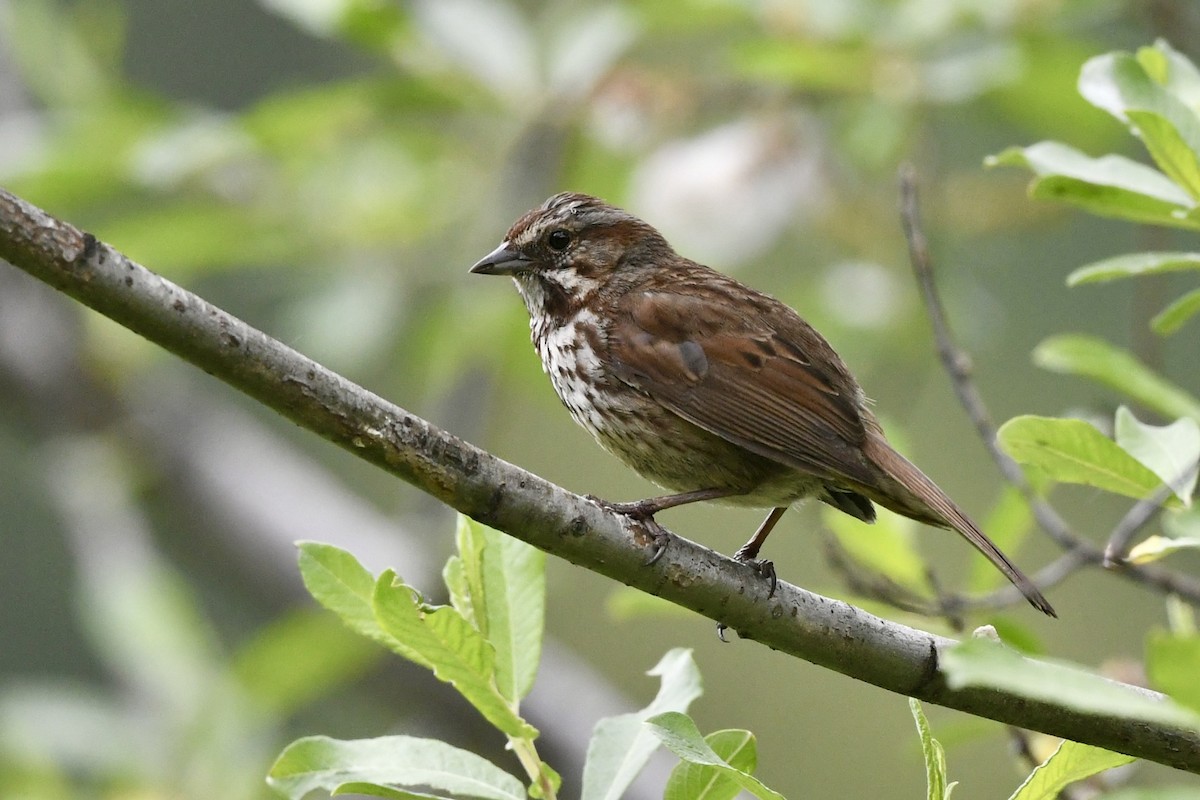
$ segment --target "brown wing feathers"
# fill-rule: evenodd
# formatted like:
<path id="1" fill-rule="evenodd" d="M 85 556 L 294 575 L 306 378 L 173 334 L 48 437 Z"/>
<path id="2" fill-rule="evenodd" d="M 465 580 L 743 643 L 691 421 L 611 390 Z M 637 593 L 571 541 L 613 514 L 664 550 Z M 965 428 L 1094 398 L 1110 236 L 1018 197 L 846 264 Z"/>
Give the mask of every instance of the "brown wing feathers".
<path id="1" fill-rule="evenodd" d="M 1054 610 L 1035 586 L 925 474 L 890 447 L 863 401 L 858 386 L 827 342 L 786 308 L 765 296 L 760 299 L 759 316 L 749 319 L 731 306 L 685 294 L 635 292 L 625 296 L 626 306 L 608 336 L 617 375 L 684 419 L 755 453 L 829 480 L 833 487 L 848 490 L 849 498 L 821 498 L 857 517 L 869 520 L 867 498 L 903 515 L 932 525 L 955 529 L 991 561 L 1039 609 L 1054 617 Z"/>
<path id="2" fill-rule="evenodd" d="M 821 476 L 869 483 L 872 474 L 860 451 L 867 432 L 856 405 L 856 386 L 848 375 L 822 373 L 804 358 L 802 349 L 767 326 L 770 308 L 759 319 L 747 320 L 728 307 L 691 296 L 662 293 L 629 294 L 627 311 L 608 333 L 617 375 L 689 421 L 760 455 Z M 813 333 L 813 347 L 828 345 Z"/>

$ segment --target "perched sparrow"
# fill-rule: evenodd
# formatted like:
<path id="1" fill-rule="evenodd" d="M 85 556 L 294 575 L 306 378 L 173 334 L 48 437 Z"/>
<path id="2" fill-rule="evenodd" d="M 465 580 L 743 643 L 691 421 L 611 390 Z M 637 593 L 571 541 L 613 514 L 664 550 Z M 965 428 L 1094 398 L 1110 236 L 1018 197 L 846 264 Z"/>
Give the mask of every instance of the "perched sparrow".
<path id="1" fill-rule="evenodd" d="M 703 500 L 774 509 L 735 558 L 753 560 L 773 527 L 789 506 L 811 496 L 859 519 L 875 520 L 873 502 L 925 524 L 956 530 L 988 558 L 1040 611 L 1055 617 L 1054 609 L 1037 588 L 930 479 L 889 445 L 856 380 L 832 347 L 789 306 L 677 254 L 655 227 L 591 196 L 562 192 L 516 221 L 499 247 L 472 267 L 472 273 L 512 276 L 530 314 L 532 339 L 557 393 L 575 419 L 614 455 L 645 477 L 677 494 L 611 507 L 647 521 L 659 510 Z"/>

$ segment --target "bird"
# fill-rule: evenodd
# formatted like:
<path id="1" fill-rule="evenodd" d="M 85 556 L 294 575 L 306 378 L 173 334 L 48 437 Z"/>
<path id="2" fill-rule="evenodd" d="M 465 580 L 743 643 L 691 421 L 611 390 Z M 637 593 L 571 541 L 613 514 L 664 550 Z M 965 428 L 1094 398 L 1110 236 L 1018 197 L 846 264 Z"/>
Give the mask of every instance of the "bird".
<path id="1" fill-rule="evenodd" d="M 1053 618 L 1058 615 L 1037 587 L 933 481 L 889 444 L 862 388 L 830 344 L 791 307 L 724 274 L 679 255 L 658 230 L 635 215 L 586 194 L 565 192 L 553 195 L 513 223 L 499 246 L 471 267 L 472 274 L 511 276 L 530 316 L 531 339 L 555 391 L 576 422 L 622 462 L 671 494 L 606 507 L 645 522 L 669 508 L 705 500 L 772 510 L 734 558 L 756 565 L 762 545 L 788 507 L 812 497 L 868 524 L 876 519 L 876 504 L 913 520 L 958 532 L 1014 584 L 1034 607 Z"/>

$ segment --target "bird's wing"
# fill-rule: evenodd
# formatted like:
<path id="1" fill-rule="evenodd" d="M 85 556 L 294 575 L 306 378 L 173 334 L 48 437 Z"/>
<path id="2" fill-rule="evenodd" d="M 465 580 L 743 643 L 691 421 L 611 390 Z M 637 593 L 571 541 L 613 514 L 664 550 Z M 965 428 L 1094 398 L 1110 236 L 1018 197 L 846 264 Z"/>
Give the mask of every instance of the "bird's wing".
<path id="1" fill-rule="evenodd" d="M 680 293 L 665 291 L 626 294 L 607 336 L 615 375 L 690 422 L 757 454 L 834 481 L 870 485 L 875 480 L 861 450 L 867 432 L 858 386 L 828 343 L 786 306 L 760 295 L 753 306 L 731 302 L 720 293 Z"/>

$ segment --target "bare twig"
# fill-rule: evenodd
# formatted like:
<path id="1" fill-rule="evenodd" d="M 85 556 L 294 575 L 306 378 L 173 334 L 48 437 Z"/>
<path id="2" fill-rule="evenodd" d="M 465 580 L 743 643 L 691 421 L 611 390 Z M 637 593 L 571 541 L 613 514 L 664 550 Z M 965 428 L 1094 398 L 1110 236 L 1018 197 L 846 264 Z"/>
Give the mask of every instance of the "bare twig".
<path id="1" fill-rule="evenodd" d="M 0 257 L 192 363 L 299 424 L 472 517 L 562 558 L 728 624 L 745 638 L 898 693 L 1010 724 L 1034 729 L 1200 773 L 1200 733 L 1174 718 L 1130 720 L 1115 712 L 1079 708 L 1027 688 L 1009 690 L 980 685 L 952 687 L 939 664 L 956 642 L 883 619 L 780 581 L 773 596 L 753 568 L 676 536 L 653 567 L 644 563 L 654 540 L 639 525 L 477 448 L 359 387 L 198 297 L 152 273 L 91 236 L 0 189 Z M 1105 688 L 1128 696 L 1163 700 L 1161 695 L 1111 681 Z M 1020 661 L 1027 668 L 1052 669 L 1049 665 Z"/>
<path id="2" fill-rule="evenodd" d="M 1200 464 L 1193 463 L 1151 496 L 1142 499 L 1132 506 L 1118 523 L 1110 535 L 1104 551 L 1103 565 L 1108 568 L 1124 563 L 1133 539 L 1140 530 L 1161 511 L 1164 505 L 1174 494 L 1176 488 L 1187 485 L 1194 480 L 1196 471 L 1200 468 Z"/>
<path id="3" fill-rule="evenodd" d="M 938 353 L 960 402 L 1003 477 L 1021 492 L 1042 529 L 1070 556 L 1071 561 L 1060 561 L 1056 572 L 1059 581 L 1082 564 L 1105 565 L 1105 553 L 1073 530 L 1057 511 L 1030 484 L 1020 466 L 998 447 L 995 426 L 971 376 L 970 357 L 954 341 L 949 329 L 944 307 L 937 290 L 927 243 L 920 224 L 915 171 L 910 164 L 901 168 L 902 223 L 909 246 L 910 258 L 932 326 Z M 1111 565 L 1114 571 L 1135 581 L 1178 596 L 1195 605 L 1200 605 L 1200 580 L 1155 566 L 1118 563 Z M 996 597 L 1008 596 L 1006 592 L 999 592 Z"/>

